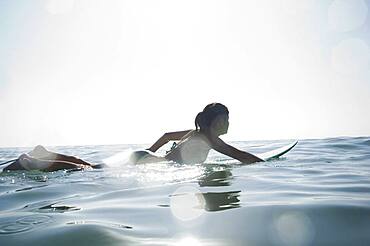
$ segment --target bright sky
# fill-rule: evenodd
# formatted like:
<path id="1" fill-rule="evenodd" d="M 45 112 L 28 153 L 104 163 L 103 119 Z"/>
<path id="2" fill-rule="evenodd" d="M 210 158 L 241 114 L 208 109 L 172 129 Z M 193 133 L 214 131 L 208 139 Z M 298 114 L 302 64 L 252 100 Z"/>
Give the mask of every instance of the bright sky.
<path id="1" fill-rule="evenodd" d="M 140 0 L 125 1 L 115 0 L 0 0 L 0 146 L 30 146 L 38 144 L 51 145 L 139 143 L 151 143 L 166 131 L 174 131 L 194 128 L 194 117 L 208 103 L 218 101 L 228 106 L 230 113 L 230 129 L 224 140 L 293 139 L 370 135 L 370 26 L 369 13 L 370 1 L 356 0 L 274 0 L 264 1 Z"/>

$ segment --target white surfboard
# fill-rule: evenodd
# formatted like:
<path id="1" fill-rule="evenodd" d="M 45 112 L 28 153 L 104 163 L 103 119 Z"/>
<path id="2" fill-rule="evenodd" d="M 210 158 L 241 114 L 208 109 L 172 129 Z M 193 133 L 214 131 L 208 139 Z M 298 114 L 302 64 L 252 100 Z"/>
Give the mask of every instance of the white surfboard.
<path id="1" fill-rule="evenodd" d="M 265 161 L 271 160 L 272 159 L 277 158 L 283 155 L 288 152 L 297 145 L 298 141 L 296 141 L 288 145 L 281 147 L 277 149 L 272 150 L 264 153 L 256 154 L 255 155 L 260 158 L 264 160 Z"/>

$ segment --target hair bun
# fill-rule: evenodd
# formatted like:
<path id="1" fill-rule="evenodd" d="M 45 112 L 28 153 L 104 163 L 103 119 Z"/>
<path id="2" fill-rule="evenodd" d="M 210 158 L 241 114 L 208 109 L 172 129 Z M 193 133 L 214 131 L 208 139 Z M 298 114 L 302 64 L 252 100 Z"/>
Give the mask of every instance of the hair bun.
<path id="1" fill-rule="evenodd" d="M 196 117 L 195 120 L 195 125 L 197 131 L 199 127 L 200 128 L 202 124 L 202 118 L 203 112 L 199 112 Z"/>

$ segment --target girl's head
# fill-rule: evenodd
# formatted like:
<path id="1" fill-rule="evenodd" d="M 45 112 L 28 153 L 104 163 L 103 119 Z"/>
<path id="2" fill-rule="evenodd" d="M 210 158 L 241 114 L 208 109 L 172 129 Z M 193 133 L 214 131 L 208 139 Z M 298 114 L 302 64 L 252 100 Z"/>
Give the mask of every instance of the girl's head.
<path id="1" fill-rule="evenodd" d="M 213 134 L 218 136 L 227 133 L 229 124 L 229 112 L 227 107 L 220 103 L 210 103 L 196 116 L 195 121 L 196 130 Z"/>

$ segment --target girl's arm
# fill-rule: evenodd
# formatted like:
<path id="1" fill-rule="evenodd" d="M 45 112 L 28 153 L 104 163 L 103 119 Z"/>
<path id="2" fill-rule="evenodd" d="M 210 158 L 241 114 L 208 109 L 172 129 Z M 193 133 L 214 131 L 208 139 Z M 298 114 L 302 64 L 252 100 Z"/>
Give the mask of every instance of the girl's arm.
<path id="1" fill-rule="evenodd" d="M 186 130 L 184 131 L 170 132 L 166 133 L 161 137 L 149 148 L 146 150 L 149 150 L 153 152 L 155 152 L 161 147 L 165 144 L 172 140 L 173 141 L 177 140 L 181 140 L 182 138 L 193 130 Z"/>
<path id="2" fill-rule="evenodd" d="M 243 163 L 245 164 L 249 164 L 257 162 L 261 162 L 265 161 L 256 156 L 247 152 L 238 149 L 226 143 L 222 140 L 220 138 L 216 137 L 216 138 L 210 140 L 211 147 L 215 150 L 223 154 L 238 160 Z"/>

